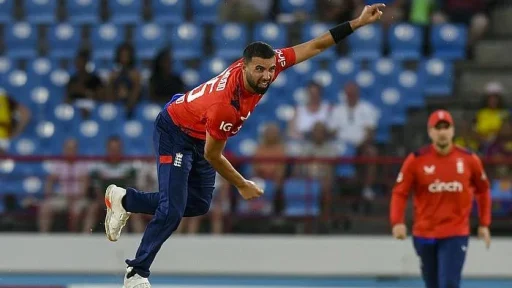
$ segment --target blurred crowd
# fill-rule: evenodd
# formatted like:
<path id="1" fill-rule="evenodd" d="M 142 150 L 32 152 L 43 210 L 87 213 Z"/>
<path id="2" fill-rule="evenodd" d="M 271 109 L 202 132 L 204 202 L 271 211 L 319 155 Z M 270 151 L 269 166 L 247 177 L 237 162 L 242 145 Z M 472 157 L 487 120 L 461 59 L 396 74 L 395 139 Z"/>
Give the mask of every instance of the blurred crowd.
<path id="1" fill-rule="evenodd" d="M 28 215 L 37 221 L 35 229 L 41 232 L 60 230 L 89 233 L 100 230 L 104 209 L 103 196 L 105 187 L 112 183 L 122 187 L 133 186 L 144 191 L 158 191 L 154 161 L 123 161 L 123 142 L 119 137 L 111 136 L 106 143 L 106 157 L 101 161 L 75 161 L 80 143 L 75 139 L 67 139 L 62 150 L 63 161 L 53 161 L 48 165 L 50 173 L 44 184 L 44 196 L 39 199 L 30 199 L 19 203 L 9 195 L 4 198 L 6 213 L 1 224 L 14 228 Z M 347 145 L 355 148 L 355 156 L 374 157 L 384 154 L 374 139 L 376 126 L 381 117 L 379 108 L 360 97 L 360 90 L 356 82 L 348 82 L 340 92 L 344 99 L 335 105 L 326 101 L 321 84 L 313 81 L 305 84 L 304 102 L 294 107 L 293 116 L 284 129 L 277 123 L 267 122 L 259 135 L 253 156 L 258 157 L 303 157 L 336 158 Z M 484 34 L 489 24 L 488 11 L 496 1 L 480 0 L 380 0 L 317 0 L 317 15 L 311 15 L 299 10 L 292 14 L 279 13 L 276 0 L 226 0 L 218 11 L 221 21 L 256 22 L 266 20 L 289 22 L 313 20 L 332 23 L 338 23 L 352 19 L 359 14 L 363 6 L 375 2 L 387 3 L 383 25 L 388 28 L 393 22 L 406 21 L 427 26 L 433 23 L 461 22 L 470 26 L 469 50 Z M 65 102 L 80 108 L 83 118 L 87 119 L 91 109 L 100 103 L 124 103 L 128 118 L 132 117 L 136 105 L 143 99 L 163 105 L 176 93 L 184 92 L 187 88 L 181 76 L 174 73 L 172 49 L 162 49 L 152 61 L 150 75 L 146 79 L 135 64 L 137 60 L 134 46 L 124 42 L 115 53 L 113 67 L 108 75 L 99 75 L 88 68 L 91 51 L 84 49 L 78 50 L 74 61 L 75 71 L 66 86 Z M 270 210 L 275 215 L 281 215 L 284 199 L 282 192 L 285 179 L 294 177 L 318 180 L 320 184 L 320 218 L 328 220 L 339 210 L 338 202 L 345 201 L 355 213 L 370 214 L 374 200 L 388 195 L 395 176 L 394 170 L 378 164 L 355 165 L 352 173 L 337 173 L 338 165 L 323 161 L 309 161 L 298 164 L 256 162 L 237 166 L 247 177 L 275 183 L 276 196 L 271 203 L 255 203 L 249 208 L 253 211 Z M 472 121 L 458 122 L 456 143 L 489 158 L 512 157 L 512 119 L 505 99 L 508 93 L 500 82 L 490 82 L 483 89 L 481 108 L 473 116 Z M 236 193 L 222 178 L 218 176 L 213 207 L 207 216 L 184 220 L 178 230 L 183 233 L 199 233 L 206 218 L 212 233 L 226 232 L 226 215 L 237 210 L 238 200 Z M 31 117 L 31 110 L 16 101 L 16 95 L 2 91 L 0 95 L 0 151 L 8 138 L 14 138 L 26 129 Z M 512 176 L 509 165 L 500 165 L 489 171 L 495 181 L 496 197 L 512 198 Z M 150 215 L 132 215 L 128 229 L 133 232 L 142 232 Z M 339 225 L 351 225 L 344 222 Z"/>

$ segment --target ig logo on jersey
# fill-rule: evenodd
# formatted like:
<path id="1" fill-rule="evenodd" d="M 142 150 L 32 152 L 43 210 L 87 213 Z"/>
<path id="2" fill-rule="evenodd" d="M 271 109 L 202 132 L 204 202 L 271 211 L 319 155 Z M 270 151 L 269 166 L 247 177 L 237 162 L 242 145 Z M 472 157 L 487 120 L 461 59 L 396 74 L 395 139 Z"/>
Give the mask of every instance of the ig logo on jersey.
<path id="1" fill-rule="evenodd" d="M 233 124 L 231 123 L 227 123 L 224 121 L 222 121 L 220 125 L 219 129 L 225 132 L 229 132 L 233 128 Z"/>

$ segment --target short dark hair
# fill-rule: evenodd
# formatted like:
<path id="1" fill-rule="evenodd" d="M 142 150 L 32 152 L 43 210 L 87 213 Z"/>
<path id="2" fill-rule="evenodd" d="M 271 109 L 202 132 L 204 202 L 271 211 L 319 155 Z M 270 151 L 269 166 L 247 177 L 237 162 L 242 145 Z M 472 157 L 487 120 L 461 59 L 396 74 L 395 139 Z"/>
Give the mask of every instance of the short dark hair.
<path id="1" fill-rule="evenodd" d="M 257 57 L 265 59 L 269 59 L 273 57 L 275 57 L 275 53 L 273 49 L 269 44 L 262 42 L 257 41 L 259 42 L 254 42 L 250 44 L 244 49 L 243 56 L 245 62 L 250 62 L 253 57 Z"/>

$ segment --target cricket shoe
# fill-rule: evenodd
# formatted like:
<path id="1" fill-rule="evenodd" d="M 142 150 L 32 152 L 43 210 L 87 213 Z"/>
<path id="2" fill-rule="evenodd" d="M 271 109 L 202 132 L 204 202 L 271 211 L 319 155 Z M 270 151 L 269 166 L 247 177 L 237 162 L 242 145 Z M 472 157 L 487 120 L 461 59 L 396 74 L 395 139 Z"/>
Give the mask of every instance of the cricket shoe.
<path id="1" fill-rule="evenodd" d="M 130 216 L 130 213 L 125 210 L 122 204 L 122 199 L 126 194 L 126 190 L 122 188 L 112 184 L 107 187 L 105 195 L 105 202 L 107 210 L 105 221 L 105 230 L 107 238 L 111 241 L 116 241 L 119 239 L 122 230 Z"/>
<path id="2" fill-rule="evenodd" d="M 123 288 L 151 288 L 148 278 L 145 278 L 137 274 L 133 271 L 133 267 L 128 267 L 124 278 L 124 283 Z"/>

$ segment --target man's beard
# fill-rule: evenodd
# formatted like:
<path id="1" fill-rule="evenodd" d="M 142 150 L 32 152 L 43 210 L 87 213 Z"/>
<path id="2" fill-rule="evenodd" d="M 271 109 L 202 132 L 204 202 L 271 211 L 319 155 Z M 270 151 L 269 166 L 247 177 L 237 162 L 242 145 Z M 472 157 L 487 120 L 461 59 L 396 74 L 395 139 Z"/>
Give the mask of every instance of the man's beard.
<path id="1" fill-rule="evenodd" d="M 258 86 L 256 82 L 255 84 L 249 77 L 247 77 L 247 81 L 250 86 L 256 93 L 261 94 L 265 94 L 270 86 L 270 83 L 268 86 L 264 88 Z"/>

